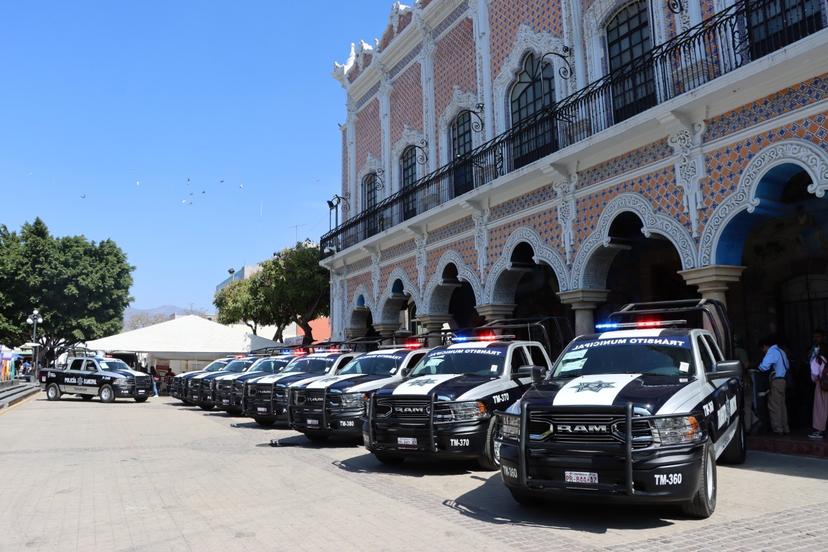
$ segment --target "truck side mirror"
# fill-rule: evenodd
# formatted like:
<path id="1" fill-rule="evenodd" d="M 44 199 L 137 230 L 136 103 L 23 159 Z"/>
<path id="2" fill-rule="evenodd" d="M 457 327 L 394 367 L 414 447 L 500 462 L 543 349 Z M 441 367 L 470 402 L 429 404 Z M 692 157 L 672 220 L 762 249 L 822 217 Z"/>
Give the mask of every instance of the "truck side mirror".
<path id="1" fill-rule="evenodd" d="M 742 379 L 744 374 L 743 368 L 741 362 L 737 360 L 733 361 L 721 361 L 716 363 L 714 372 L 708 375 L 712 379 L 718 379 L 731 378 Z"/>
<path id="2" fill-rule="evenodd" d="M 546 369 L 545 367 L 541 366 L 526 365 L 519 368 L 517 373 L 517 377 L 531 377 L 534 384 L 538 384 L 542 382 Z"/>

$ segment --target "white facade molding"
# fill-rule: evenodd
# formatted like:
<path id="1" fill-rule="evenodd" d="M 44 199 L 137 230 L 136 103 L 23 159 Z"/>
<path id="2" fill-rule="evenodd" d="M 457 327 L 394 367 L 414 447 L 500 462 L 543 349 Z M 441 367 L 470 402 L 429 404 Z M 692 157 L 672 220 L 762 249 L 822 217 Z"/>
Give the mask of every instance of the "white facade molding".
<path id="1" fill-rule="evenodd" d="M 469 0 L 469 8 L 473 21 L 477 68 L 478 92 L 481 102 L 484 106 L 484 132 L 486 141 L 491 140 L 495 135 L 494 111 L 491 68 L 491 35 L 488 0 Z"/>
<path id="2" fill-rule="evenodd" d="M 345 63 L 341 64 L 334 62 L 334 67 L 332 75 L 346 90 L 350 84 L 347 77 L 348 73 L 354 65 L 356 60 L 356 47 L 354 43 L 351 43 L 348 57 Z"/>
<path id="3" fill-rule="evenodd" d="M 345 281 L 342 273 L 338 271 L 331 272 L 331 281 L 330 285 L 331 289 L 331 316 L 332 334 L 335 339 L 341 339 L 344 335 L 344 319 L 347 301 L 347 297 L 344 285 Z"/>
<path id="4" fill-rule="evenodd" d="M 394 324 L 399 323 L 399 312 L 401 305 L 401 300 L 395 296 L 393 291 L 394 283 L 398 280 L 402 283 L 403 293 L 410 297 L 419 307 L 419 290 L 411 281 L 407 273 L 401 267 L 395 267 L 389 276 L 384 290 L 377 303 L 378 318 L 375 323 L 378 324 Z"/>
<path id="5" fill-rule="evenodd" d="M 363 204 L 362 184 L 365 177 L 372 172 L 379 173 L 384 170 L 381 161 L 369 153 L 365 162 L 358 172 L 355 179 L 353 200 L 349 203 L 355 215 L 359 213 L 366 208 Z M 383 189 L 378 191 L 378 195 L 382 198 L 385 187 L 384 177 L 384 173 L 381 179 L 383 182 Z"/>
<path id="6" fill-rule="evenodd" d="M 368 309 L 373 315 L 374 311 L 374 302 L 372 296 L 369 294 L 367 289 L 364 284 L 360 284 L 355 289 L 350 302 L 351 310 L 352 311 L 362 306 Z M 359 302 L 360 296 L 363 300 L 364 304 L 360 306 Z"/>
<path id="7" fill-rule="evenodd" d="M 577 203 L 575 193 L 577 187 L 578 175 L 574 173 L 563 180 L 553 184 L 557 197 L 557 220 L 561 228 L 561 240 L 564 247 L 567 265 L 571 265 L 575 238 L 575 222 L 577 218 Z"/>
<path id="8" fill-rule="evenodd" d="M 440 137 L 440 160 L 441 166 L 445 165 L 451 161 L 450 156 L 451 139 L 449 131 L 452 123 L 459 113 L 466 110 L 474 112 L 477 112 L 478 99 L 476 94 L 471 92 L 461 90 L 458 86 L 454 86 L 451 100 L 444 110 L 439 119 L 438 134 Z M 472 132 L 472 141 L 473 147 L 477 147 L 482 141 L 480 136 L 481 132 Z"/>
<path id="9" fill-rule="evenodd" d="M 473 211 L 472 216 L 474 224 L 474 241 L 477 254 L 477 268 L 481 279 L 485 278 L 485 274 L 488 257 L 489 235 L 489 229 L 490 209 L 487 207 Z"/>
<path id="10" fill-rule="evenodd" d="M 401 190 L 402 186 L 400 164 L 401 157 L 405 149 L 410 146 L 424 147 L 427 153 L 428 149 L 428 143 L 422 130 L 413 129 L 406 124 L 403 129 L 401 136 L 394 144 L 391 149 L 390 173 L 386 171 L 386 176 L 389 180 L 389 193 L 393 194 Z M 424 163 L 419 162 L 423 152 L 417 150 L 418 161 L 416 164 L 416 178 L 418 179 L 425 175 L 425 167 L 428 161 L 427 155 Z"/>
<path id="11" fill-rule="evenodd" d="M 433 57 L 436 46 L 431 30 L 425 22 L 419 15 L 421 11 L 417 8 L 414 13 L 415 24 L 419 27 L 421 38 L 421 48 L 419 56 L 419 61 L 421 72 L 421 79 L 423 110 L 423 122 L 425 137 L 428 143 L 428 155 L 426 167 L 426 172 L 431 172 L 437 168 L 437 154 L 435 137 L 436 125 L 436 112 L 434 78 L 434 62 Z"/>
<path id="12" fill-rule="evenodd" d="M 423 293 L 423 312 L 419 313 L 425 315 L 448 313 L 448 304 L 453 290 L 441 290 L 442 275 L 447 265 L 454 264 L 458 272 L 458 280 L 469 283 L 474 293 L 476 304 L 481 304 L 483 293 L 481 282 L 475 271 L 466 265 L 462 257 L 458 252 L 451 250 L 443 254 L 432 273 L 432 277 Z"/>
<path id="13" fill-rule="evenodd" d="M 703 137 L 706 127 L 704 122 L 686 125 L 668 137 L 668 143 L 677 157 L 674 166 L 676 182 L 683 190 L 684 209 L 691 221 L 691 231 L 694 238 L 698 236 L 698 212 L 703 206 L 703 196 L 701 186 L 702 179 L 706 176 L 705 157 L 702 149 Z"/>
<path id="14" fill-rule="evenodd" d="M 641 231 L 645 238 L 657 233 L 671 242 L 680 258 L 684 270 L 694 268 L 698 265 L 694 240 L 686 228 L 669 216 L 657 213 L 648 199 L 637 193 L 624 193 L 617 196 L 606 205 L 593 232 L 582 244 L 575 258 L 571 271 L 571 289 L 603 289 L 606 285 L 606 278 L 610 263 L 619 249 L 613 250 L 609 233 L 612 222 L 620 213 L 631 212 L 638 216 L 643 224 Z M 601 249 L 611 249 L 610 255 L 603 255 Z"/>
<path id="15" fill-rule="evenodd" d="M 427 252 L 426 248 L 427 242 L 427 234 L 424 233 L 415 235 L 414 239 L 415 243 L 415 259 L 417 270 L 417 288 L 422 295 L 426 281 L 427 259 Z M 423 300 L 423 295 L 418 296 L 418 306 Z"/>
<path id="16" fill-rule="evenodd" d="M 356 124 L 357 114 L 352 102 L 349 101 L 347 106 L 348 112 L 346 123 L 346 139 L 348 162 L 348 174 L 343 176 L 345 183 L 346 193 L 344 193 L 345 199 L 343 213 L 343 221 L 357 212 L 357 187 L 356 130 Z"/>
<path id="17" fill-rule="evenodd" d="M 515 42 L 509 55 L 504 61 L 500 72 L 495 79 L 493 85 L 493 108 L 485 107 L 494 111 L 496 133 L 500 134 L 506 131 L 510 125 L 509 92 L 516 77 L 523 68 L 523 61 L 527 53 L 532 53 L 536 56 L 541 56 L 550 52 L 563 53 L 565 45 L 562 39 L 547 32 L 534 32 L 528 24 L 522 24 L 518 30 Z M 559 100 L 568 95 L 570 84 L 560 76 L 560 69 L 564 67 L 563 61 L 553 55 L 550 60 L 555 70 L 555 89 L 556 99 Z"/>
<path id="18" fill-rule="evenodd" d="M 715 210 L 706 223 L 700 243 L 700 260 L 701 266 L 716 264 L 717 250 L 722 235 L 730 222 L 744 210 L 751 214 L 761 202 L 761 198 L 757 197 L 758 185 L 765 175 L 774 168 L 786 164 L 794 164 L 806 171 L 812 180 L 812 184 L 808 186 L 808 192 L 820 198 L 824 197 L 828 186 L 828 152 L 813 143 L 800 139 L 792 139 L 769 145 L 754 156 L 741 175 L 736 190 L 723 202 Z"/>
<path id="19" fill-rule="evenodd" d="M 372 296 L 375 306 L 377 303 L 379 298 L 380 290 L 381 266 L 381 252 L 378 250 L 371 254 L 371 272 Z"/>
<path id="20" fill-rule="evenodd" d="M 391 176 L 392 172 L 391 141 L 391 130 L 390 126 L 391 112 L 391 94 L 393 86 L 386 72 L 383 71 L 378 92 L 379 102 L 379 111 L 381 134 L 381 151 L 382 165 L 384 172 L 384 179 L 390 180 L 383 188 L 383 197 L 392 193 L 392 187 Z"/>
<path id="21" fill-rule="evenodd" d="M 534 254 L 533 259 L 535 263 L 548 265 L 554 272 L 561 292 L 568 290 L 569 274 L 564 260 L 558 251 L 548 245 L 533 228 L 523 226 L 517 229 L 509 236 L 504 245 L 499 259 L 492 265 L 485 282 L 483 300 L 482 304 L 514 304 L 514 286 L 504 285 L 501 277 L 510 269 L 512 252 L 521 243 L 528 243 L 532 248 Z M 517 285 L 517 280 L 513 280 L 512 284 Z M 518 281 L 523 273 L 517 277 Z"/>

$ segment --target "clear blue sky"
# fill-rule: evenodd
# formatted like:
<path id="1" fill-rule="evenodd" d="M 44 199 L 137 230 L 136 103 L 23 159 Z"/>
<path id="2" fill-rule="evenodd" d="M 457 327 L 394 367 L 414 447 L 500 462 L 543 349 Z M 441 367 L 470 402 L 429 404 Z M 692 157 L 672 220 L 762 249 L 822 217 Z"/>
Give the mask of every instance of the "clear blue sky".
<path id="1" fill-rule="evenodd" d="M 13 229 L 39 215 L 56 235 L 81 234 L 95 241 L 112 237 L 125 251 L 134 266 L 133 307 L 148 308 L 166 304 L 210 309 L 214 286 L 227 276 L 227 269 L 269 258 L 274 251 L 295 243 L 294 225 L 300 224 L 299 237 L 317 239 L 329 227 L 326 201 L 340 184 L 340 136 L 337 124 L 345 120 L 344 91 L 330 75 L 333 61 L 344 62 L 351 42 L 380 36 L 387 23 L 391 0 L 305 2 L 284 0 L 50 1 L 27 0 L 0 4 L 0 221 Z"/>

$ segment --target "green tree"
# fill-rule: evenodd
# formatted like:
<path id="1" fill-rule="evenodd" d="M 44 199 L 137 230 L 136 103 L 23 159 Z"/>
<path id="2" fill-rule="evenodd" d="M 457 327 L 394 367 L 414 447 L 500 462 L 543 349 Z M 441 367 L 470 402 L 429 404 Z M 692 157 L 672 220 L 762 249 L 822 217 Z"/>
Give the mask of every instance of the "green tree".
<path id="1" fill-rule="evenodd" d="M 129 295 L 134 267 L 130 266 L 125 253 L 111 239 L 95 243 L 82 236 L 53 237 L 42 220 L 38 218 L 32 224 L 24 224 L 19 233 L 10 232 L 5 228 L 0 229 L 0 341 L 19 343 L 28 339 L 30 329 L 26 323 L 26 317 L 35 308 L 39 309 L 44 321 L 39 328 L 40 351 L 49 360 L 70 347 L 83 342 L 119 332 L 122 326 L 124 311 L 132 299 Z"/>
<path id="2" fill-rule="evenodd" d="M 283 250 L 274 257 L 273 262 L 278 268 L 278 274 L 283 286 L 283 308 L 290 313 L 292 320 L 304 331 L 304 344 L 310 344 L 314 339 L 310 322 L 319 317 L 329 315 L 330 292 L 328 271 L 319 265 L 322 257 L 319 247 L 307 241 L 298 243 L 295 247 Z"/>
<path id="3" fill-rule="evenodd" d="M 261 293 L 261 287 L 256 282 L 258 274 L 249 279 L 233 281 L 215 293 L 214 304 L 218 310 L 218 322 L 225 324 L 231 324 L 242 323 L 251 328 L 252 332 L 256 335 L 260 326 L 268 324 L 265 300 Z"/>
<path id="4" fill-rule="evenodd" d="M 286 296 L 285 280 L 282 276 L 281 269 L 275 258 L 262 263 L 262 270 L 253 277 L 251 286 L 255 289 L 254 293 L 262 302 L 266 324 L 277 327 L 272 338 L 276 342 L 284 342 L 283 333 L 285 328 L 293 321 L 293 317 L 288 307 Z"/>

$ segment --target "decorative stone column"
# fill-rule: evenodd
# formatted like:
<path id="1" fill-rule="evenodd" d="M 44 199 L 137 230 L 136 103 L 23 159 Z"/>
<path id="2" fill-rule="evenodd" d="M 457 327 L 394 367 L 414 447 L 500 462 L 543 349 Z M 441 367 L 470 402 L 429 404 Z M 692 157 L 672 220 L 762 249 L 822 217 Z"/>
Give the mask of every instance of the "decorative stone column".
<path id="1" fill-rule="evenodd" d="M 514 304 L 490 304 L 486 305 L 478 305 L 476 308 L 478 314 L 489 322 L 501 319 L 509 318 L 513 315 L 516 305 Z"/>
<path id="2" fill-rule="evenodd" d="M 400 328 L 400 324 L 391 323 L 389 324 L 374 324 L 373 327 L 380 335 L 384 340 L 392 338 L 395 334 Z"/>
<path id="3" fill-rule="evenodd" d="M 730 283 L 738 282 L 745 268 L 744 266 L 722 265 L 712 265 L 704 267 L 686 270 L 679 272 L 687 284 L 692 286 L 696 286 L 703 299 L 711 299 L 720 301 L 723 305 L 727 306 L 726 293 Z"/>
<path id="4" fill-rule="evenodd" d="M 576 335 L 582 335 L 595 333 L 594 312 L 598 304 L 606 301 L 609 290 L 593 289 L 580 289 L 558 293 L 562 303 L 570 305 L 575 314 L 575 331 Z"/>
<path id="5" fill-rule="evenodd" d="M 454 319 L 451 315 L 422 315 L 418 317 L 419 322 L 426 332 L 430 333 L 434 332 L 436 336 L 438 331 L 442 330 L 444 324 L 449 323 Z M 431 337 L 427 341 L 426 346 L 431 345 L 435 346 L 441 344 L 439 337 Z"/>

